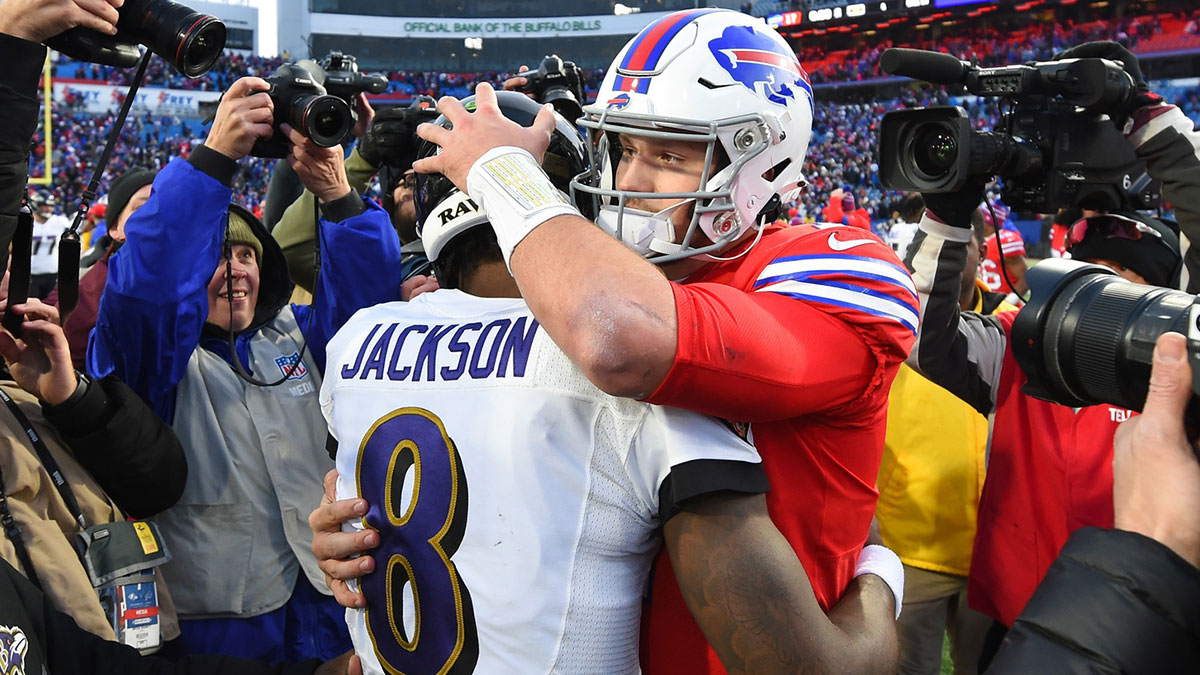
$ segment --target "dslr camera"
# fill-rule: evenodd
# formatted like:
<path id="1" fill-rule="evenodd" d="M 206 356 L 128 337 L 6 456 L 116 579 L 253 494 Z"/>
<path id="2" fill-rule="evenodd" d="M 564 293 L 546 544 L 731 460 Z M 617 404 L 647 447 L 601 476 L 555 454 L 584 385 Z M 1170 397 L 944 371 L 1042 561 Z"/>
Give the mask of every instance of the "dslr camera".
<path id="1" fill-rule="evenodd" d="M 265 79 L 270 86 L 267 92 L 271 97 L 274 105 L 274 134 L 269 138 L 256 140 L 250 155 L 261 157 L 284 158 L 289 152 L 289 141 L 278 129 L 285 122 L 321 147 L 331 147 L 338 144 L 353 130 L 354 118 L 350 105 L 340 97 L 328 94 L 324 85 L 325 75 L 319 65 L 310 60 L 283 65 Z"/>
<path id="2" fill-rule="evenodd" d="M 583 85 L 583 77 L 581 69 L 572 61 L 565 61 L 557 55 L 547 55 L 542 61 L 537 69 L 520 73 L 528 81 L 521 91 L 530 93 L 540 103 L 553 105 L 557 112 L 573 123 L 582 115 L 582 102 L 586 97 Z"/>
<path id="3" fill-rule="evenodd" d="M 888 49 L 880 64 L 886 72 L 938 84 L 961 85 L 972 95 L 1006 99 L 996 130 L 976 131 L 967 111 L 954 105 L 896 111 L 885 114 L 880 127 L 879 163 L 880 181 L 889 189 L 935 193 L 956 191 L 973 178 L 997 176 L 1003 179 L 1002 196 L 1004 203 L 1019 211 L 1050 213 L 1061 207 L 1076 206 L 1103 211 L 1156 208 L 1161 184 L 1150 179 L 1143 164 L 1105 113 L 1136 94 L 1134 84 L 1119 63 L 1093 57 L 982 68 L 943 53 L 906 49 Z"/>
<path id="4" fill-rule="evenodd" d="M 359 73 L 355 57 L 335 51 L 327 55 L 320 63 L 307 59 L 282 66 L 265 79 L 272 86 L 268 91 L 274 101 L 276 134 L 270 139 L 260 139 L 251 151 L 253 156 L 283 158 L 288 152 L 288 143 L 277 130 L 280 124 L 287 123 L 321 147 L 331 147 L 345 141 L 351 134 L 358 117 L 354 109 L 354 99 L 361 92 L 380 94 L 387 90 L 388 80 L 383 75 Z"/>
<path id="5" fill-rule="evenodd" d="M 190 78 L 198 78 L 209 70 L 222 53 L 226 39 L 226 26 L 217 17 L 199 12 L 170 0 L 126 0 L 120 9 L 116 35 L 106 35 L 91 29 L 76 27 L 46 41 L 46 45 L 74 59 L 122 68 L 136 66 L 141 57 L 138 45 L 143 45 L 169 62 L 181 73 Z"/>
<path id="6" fill-rule="evenodd" d="M 332 51 L 321 60 L 320 65 L 325 74 L 324 86 L 329 94 L 343 98 L 353 107 L 353 99 L 360 93 L 382 94 L 386 92 L 389 82 L 385 75 L 361 73 L 355 57 L 338 51 Z"/>

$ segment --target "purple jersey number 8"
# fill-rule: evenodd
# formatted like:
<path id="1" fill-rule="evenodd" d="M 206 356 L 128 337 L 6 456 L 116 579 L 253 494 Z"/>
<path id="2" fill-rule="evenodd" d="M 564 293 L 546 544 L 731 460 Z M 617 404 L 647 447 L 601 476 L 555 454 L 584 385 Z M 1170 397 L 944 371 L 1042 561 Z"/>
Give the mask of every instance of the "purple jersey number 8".
<path id="1" fill-rule="evenodd" d="M 359 493 L 371 505 L 362 523 L 379 532 L 380 544 L 375 553 L 378 571 L 359 580 L 361 589 L 368 600 L 364 621 L 382 667 L 390 673 L 429 673 L 456 674 L 473 672 L 478 659 L 478 640 L 470 594 L 451 559 L 461 543 L 467 518 L 467 487 L 461 459 L 440 418 L 421 408 L 402 408 L 379 419 L 367 433 L 359 449 L 356 480 Z M 410 585 L 415 621 L 410 636 L 403 620 L 406 584 Z M 408 472 L 413 472 L 411 499 L 403 500 L 401 492 Z"/>

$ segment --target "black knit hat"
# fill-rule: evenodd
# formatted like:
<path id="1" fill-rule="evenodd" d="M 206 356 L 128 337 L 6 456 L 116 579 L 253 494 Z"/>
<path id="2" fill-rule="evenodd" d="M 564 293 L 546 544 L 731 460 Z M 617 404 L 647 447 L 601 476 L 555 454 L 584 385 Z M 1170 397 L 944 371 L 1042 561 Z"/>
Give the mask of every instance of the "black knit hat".
<path id="1" fill-rule="evenodd" d="M 1125 211 L 1094 216 L 1083 220 L 1114 218 L 1135 222 L 1151 228 L 1158 236 L 1148 233 L 1137 239 L 1107 236 L 1098 228 L 1089 229 L 1081 241 L 1073 245 L 1069 250 L 1072 258 L 1079 260 L 1109 260 L 1122 264 L 1145 278 L 1149 284 L 1177 289 L 1182 265 L 1182 257 L 1178 234 L 1174 228 L 1160 220 L 1131 211 Z"/>
<path id="2" fill-rule="evenodd" d="M 106 228 L 110 230 L 114 227 L 119 217 L 134 194 L 143 187 L 152 184 L 157 172 L 141 168 L 132 168 L 113 181 L 108 196 L 108 204 L 105 219 Z"/>

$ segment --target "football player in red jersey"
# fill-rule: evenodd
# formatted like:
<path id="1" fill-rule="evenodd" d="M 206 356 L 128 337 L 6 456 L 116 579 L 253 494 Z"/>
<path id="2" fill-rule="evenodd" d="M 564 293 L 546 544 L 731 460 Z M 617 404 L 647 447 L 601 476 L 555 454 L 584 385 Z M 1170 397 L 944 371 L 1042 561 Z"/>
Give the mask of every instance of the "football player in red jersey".
<path id="1" fill-rule="evenodd" d="M 884 436 L 888 387 L 913 343 L 918 307 L 912 280 L 889 247 L 872 234 L 845 226 L 775 226 L 775 215 L 799 193 L 813 112 L 811 88 L 793 52 L 775 31 L 739 12 L 701 9 L 674 13 L 647 26 L 619 53 L 582 125 L 590 131 L 594 166 L 571 187 L 597 196 L 601 207 L 596 224 L 583 218 L 552 187 L 538 164 L 553 118 L 548 112 L 531 128 L 519 128 L 498 114 L 490 86 L 480 85 L 474 114 L 450 98 L 439 103 L 454 129 L 423 125 L 418 134 L 442 146 L 441 154 L 415 164 L 416 171 L 445 173 L 485 209 L 524 298 L 545 329 L 590 379 L 606 392 L 723 417 L 754 440 L 772 484 L 767 507 L 806 568 L 819 601 L 826 611 L 846 592 L 871 519 Z M 666 560 L 659 560 L 647 612 L 643 662 L 648 672 L 721 672 L 722 666 L 687 611 L 705 600 L 681 596 Z"/>
<path id="2" fill-rule="evenodd" d="M 1026 251 L 1024 241 L 1019 232 L 999 227 L 994 223 L 992 213 L 996 210 L 996 219 L 1002 223 L 1007 213 L 1007 208 L 993 202 L 991 210 L 988 204 L 982 204 L 979 209 L 984 218 L 986 239 L 985 243 L 986 255 L 980 274 L 983 281 L 992 291 L 1010 294 L 1008 301 L 1017 305 L 1028 292 L 1028 287 L 1025 281 L 1026 264 L 1025 259 Z"/>

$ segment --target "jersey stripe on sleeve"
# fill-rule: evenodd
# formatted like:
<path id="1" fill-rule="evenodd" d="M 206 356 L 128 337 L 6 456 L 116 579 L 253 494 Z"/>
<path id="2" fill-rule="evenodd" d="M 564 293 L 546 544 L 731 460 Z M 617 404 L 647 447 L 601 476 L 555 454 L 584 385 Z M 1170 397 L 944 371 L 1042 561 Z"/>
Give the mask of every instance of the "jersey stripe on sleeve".
<path id="1" fill-rule="evenodd" d="M 907 270 L 881 259 L 865 256 L 838 254 L 812 254 L 778 258 L 764 268 L 754 285 L 754 291 L 777 293 L 806 300 L 858 311 L 897 322 L 915 334 L 919 309 L 916 291 Z"/>

